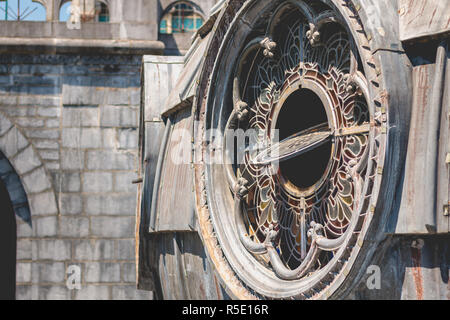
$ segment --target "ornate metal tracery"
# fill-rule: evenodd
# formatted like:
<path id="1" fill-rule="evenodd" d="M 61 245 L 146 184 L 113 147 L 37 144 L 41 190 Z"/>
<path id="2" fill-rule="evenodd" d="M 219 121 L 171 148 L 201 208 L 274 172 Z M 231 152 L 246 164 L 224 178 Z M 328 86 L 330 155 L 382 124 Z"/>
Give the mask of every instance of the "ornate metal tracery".
<path id="1" fill-rule="evenodd" d="M 223 130 L 223 148 L 211 149 L 200 147 L 196 155 L 205 158 L 220 151 L 224 160 L 222 165 L 206 165 L 201 161 L 195 172 L 200 193 L 197 204 L 205 243 L 220 270 L 221 276 L 228 277 L 226 264 L 230 266 L 238 279 L 251 289 L 244 289 L 241 297 L 254 294 L 270 297 L 292 297 L 303 298 L 329 291 L 330 285 L 343 271 L 348 272 L 347 261 L 355 259 L 374 211 L 383 159 L 386 116 L 384 102 L 372 97 L 379 87 L 369 51 L 361 53 L 361 44 L 369 48 L 364 32 L 358 31 L 356 41 L 353 28 L 359 28 L 357 19 L 355 26 L 350 26 L 336 7 L 323 4 L 316 6 L 308 1 L 275 1 L 270 13 L 260 13 L 262 24 L 255 23 L 247 38 L 237 41 L 240 45 L 239 53 L 231 55 L 229 46 L 221 47 L 209 81 L 200 86 L 199 105 L 199 118 L 205 120 L 206 127 L 200 126 L 198 132 L 210 127 Z M 265 146 L 258 150 L 253 144 L 235 147 L 227 144 L 233 129 L 255 130 L 256 144 Z M 224 36 L 218 29 L 216 35 L 229 40 L 236 31 L 231 28 Z M 235 158 L 235 149 L 245 149 L 242 158 Z M 201 100 L 204 88 L 208 88 L 208 99 Z M 354 8 L 348 5 L 346 14 L 354 14 Z M 363 61 L 368 61 L 370 67 L 368 76 Z M 233 70 L 228 74 L 229 62 L 235 63 Z M 228 204 L 229 197 L 234 204 L 232 210 Z M 280 143 L 276 138 L 277 128 L 280 134 Z M 223 183 L 224 177 L 228 182 L 228 189 Z"/>
<path id="2" fill-rule="evenodd" d="M 255 254 L 269 253 L 267 260 L 279 277 L 286 279 L 299 278 L 325 265 L 342 243 L 356 205 L 355 201 L 359 197 L 368 153 L 369 113 L 364 93 L 367 83 L 362 73 L 357 70 L 357 63 L 349 36 L 332 11 L 326 11 L 315 17 L 304 3 L 297 12 L 286 13 L 284 3 L 274 16 L 283 20 L 282 30 L 272 34 L 278 26 L 270 21 L 266 37 L 257 37 L 245 47 L 237 65 L 233 90 L 235 110 L 230 116 L 230 122 L 237 117 L 241 127 L 255 129 L 261 145 L 272 138 L 277 116 L 286 100 L 295 91 L 308 89 L 320 96 L 326 110 L 328 119 L 324 129 L 289 137 L 279 145 L 286 145 L 295 140 L 288 148 L 293 149 L 294 157 L 302 157 L 294 154 L 296 150 L 330 140 L 332 152 L 326 172 L 319 181 L 309 188 L 299 188 L 286 181 L 279 169 L 274 175 L 272 163 L 257 163 L 250 151 L 246 152 L 240 168 L 228 174 L 236 198 L 235 214 L 242 242 L 249 251 Z M 308 105 L 309 101 L 300 99 L 296 116 L 308 118 L 308 108 L 320 108 L 320 105 Z M 248 121 L 242 121 L 243 105 Z"/>

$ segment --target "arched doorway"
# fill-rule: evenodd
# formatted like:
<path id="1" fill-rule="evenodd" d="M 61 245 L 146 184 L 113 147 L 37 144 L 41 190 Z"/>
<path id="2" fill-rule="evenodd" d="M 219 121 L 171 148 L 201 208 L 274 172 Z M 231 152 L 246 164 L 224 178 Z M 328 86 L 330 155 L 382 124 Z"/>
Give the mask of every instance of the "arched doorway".
<path id="1" fill-rule="evenodd" d="M 2 261 L 0 264 L 0 300 L 11 300 L 15 299 L 16 277 L 16 224 L 13 206 L 7 189 L 1 178 L 0 180 L 0 254 Z"/>

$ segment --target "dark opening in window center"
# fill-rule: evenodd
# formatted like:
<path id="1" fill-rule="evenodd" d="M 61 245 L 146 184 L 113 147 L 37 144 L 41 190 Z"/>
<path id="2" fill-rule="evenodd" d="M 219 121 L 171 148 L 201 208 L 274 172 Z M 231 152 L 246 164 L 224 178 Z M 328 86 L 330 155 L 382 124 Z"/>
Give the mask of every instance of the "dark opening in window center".
<path id="1" fill-rule="evenodd" d="M 283 104 L 277 118 L 276 127 L 279 131 L 279 137 L 280 141 L 294 134 L 317 125 L 328 122 L 326 111 L 324 106 L 319 96 L 309 89 L 302 88 L 290 94 Z M 305 153 L 285 161 L 280 162 L 280 170 L 282 177 L 298 188 L 303 189 L 310 187 L 320 180 L 327 168 L 331 155 L 332 143 L 328 140 L 326 143 L 316 148 Z"/>

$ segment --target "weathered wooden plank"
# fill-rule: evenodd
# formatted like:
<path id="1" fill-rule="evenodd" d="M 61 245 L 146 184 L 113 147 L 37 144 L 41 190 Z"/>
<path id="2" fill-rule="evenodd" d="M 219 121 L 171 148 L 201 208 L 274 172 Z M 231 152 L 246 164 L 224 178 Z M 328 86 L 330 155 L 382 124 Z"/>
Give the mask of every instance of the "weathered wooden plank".
<path id="1" fill-rule="evenodd" d="M 151 243 L 148 250 L 152 252 L 150 256 L 150 264 L 155 267 L 152 271 L 156 284 L 155 295 L 157 299 L 178 300 L 205 300 L 210 299 L 214 300 L 227 298 L 227 297 L 215 276 L 212 268 L 207 259 L 201 240 L 196 232 L 169 232 L 165 233 L 158 233 L 152 234 Z"/>
<path id="2" fill-rule="evenodd" d="M 145 109 L 145 121 L 153 121 L 159 119 L 166 102 L 166 100 L 174 86 L 178 77 L 179 76 L 184 65 L 184 58 L 181 56 L 152 56 L 148 55 L 143 58 L 144 67 L 145 89 L 144 101 Z"/>
<path id="3" fill-rule="evenodd" d="M 436 0 L 398 0 L 399 14 L 399 22 L 400 40 L 405 41 L 450 32 L 450 6 L 448 1 Z"/>
<path id="4" fill-rule="evenodd" d="M 154 56 L 144 56 L 143 58 L 140 121 L 139 145 L 140 154 L 139 175 L 142 181 L 139 185 L 136 214 L 136 250 L 137 276 L 137 283 L 139 288 L 147 290 L 153 290 L 154 286 L 154 281 L 151 276 L 150 266 L 148 262 L 149 246 L 148 233 L 150 221 L 150 213 L 157 161 L 159 153 L 163 133 L 165 125 L 160 116 L 161 110 L 170 91 L 183 65 L 184 58 L 180 57 Z"/>
<path id="5" fill-rule="evenodd" d="M 211 33 L 210 33 L 204 38 L 198 37 L 190 51 L 190 53 L 187 57 L 186 63 L 173 89 L 167 99 L 166 104 L 161 113 L 165 116 L 179 110 L 188 99 L 192 99 L 195 92 L 196 84 L 202 63 L 204 59 L 204 53 L 208 43 Z"/>
<path id="6" fill-rule="evenodd" d="M 190 231 L 195 230 L 195 213 L 193 201 L 193 195 L 192 174 L 190 161 L 191 159 L 191 115 L 190 106 L 178 112 L 174 118 L 173 125 L 167 143 L 166 151 L 162 168 L 157 203 L 155 231 Z"/>
<path id="7" fill-rule="evenodd" d="M 443 232 L 448 232 L 448 219 L 443 216 L 443 204 L 444 198 L 448 198 L 448 173 L 446 172 L 445 157 L 448 141 L 448 120 L 441 119 L 449 117 L 445 112 L 448 108 L 448 98 L 442 98 L 443 91 L 448 92 L 448 85 L 445 81 L 446 65 L 445 60 L 448 60 L 444 47 L 439 47 L 435 64 L 425 64 L 414 67 L 413 74 L 413 98 L 411 123 L 406 162 L 403 190 L 396 229 L 396 233 L 413 234 Z M 440 124 L 444 126 L 438 131 Z"/>
<path id="8" fill-rule="evenodd" d="M 439 151 L 438 155 L 437 174 L 437 232 L 440 233 L 450 232 L 450 217 L 449 213 L 450 189 L 450 163 L 448 162 L 450 157 L 450 58 L 447 62 L 446 71 L 446 76 L 442 100 L 442 106 L 440 126 Z"/>

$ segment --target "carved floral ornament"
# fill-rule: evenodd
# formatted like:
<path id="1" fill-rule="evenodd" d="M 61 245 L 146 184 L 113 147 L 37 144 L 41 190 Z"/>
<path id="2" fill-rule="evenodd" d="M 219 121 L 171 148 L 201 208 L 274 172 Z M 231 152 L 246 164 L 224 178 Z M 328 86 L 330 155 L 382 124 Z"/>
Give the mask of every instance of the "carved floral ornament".
<path id="1" fill-rule="evenodd" d="M 223 258 L 240 284 L 235 286 L 237 297 L 303 298 L 332 293 L 329 289 L 340 273 L 348 273 L 351 261 L 355 259 L 374 210 L 377 188 L 377 169 L 382 161 L 380 154 L 383 148 L 386 117 L 384 109 L 375 107 L 368 88 L 373 84 L 368 79 L 362 62 L 366 59 L 358 49 L 359 38 L 355 42 L 350 28 L 361 28 L 357 22 L 349 28 L 340 10 L 331 5 L 311 6 L 307 1 L 278 1 L 269 14 L 261 13 L 263 23 L 257 24 L 242 43 L 237 54 L 228 56 L 234 63 L 231 73 L 221 73 L 228 58 L 219 55 L 232 49 L 223 45 L 211 74 L 217 79 L 216 88 L 229 88 L 220 95 L 209 88 L 205 115 L 206 127 L 218 127 L 223 131 L 222 165 L 200 165 L 197 169 L 203 178 L 199 185 L 204 187 L 202 207 L 199 212 L 202 227 L 203 236 L 215 235 L 216 242 L 209 252 L 214 262 L 214 252 L 224 256 L 215 263 L 223 278 L 225 271 L 220 271 Z M 247 144 L 242 146 L 226 145 L 234 129 L 252 130 L 256 132 L 256 143 L 268 147 L 258 150 Z M 245 149 L 242 159 L 233 159 L 235 148 Z M 206 157 L 209 150 L 197 148 L 197 156 Z M 232 38 L 230 30 L 224 37 L 223 43 Z M 347 15 L 355 8 L 347 7 Z"/>

